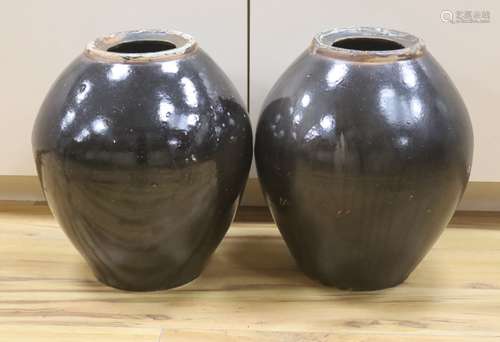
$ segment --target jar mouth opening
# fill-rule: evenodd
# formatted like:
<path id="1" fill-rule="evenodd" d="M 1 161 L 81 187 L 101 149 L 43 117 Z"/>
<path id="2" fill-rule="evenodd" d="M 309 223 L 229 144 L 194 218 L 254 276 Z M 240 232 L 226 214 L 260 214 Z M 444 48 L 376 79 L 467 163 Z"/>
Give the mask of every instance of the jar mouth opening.
<path id="1" fill-rule="evenodd" d="M 375 27 L 351 27 L 347 28 L 341 28 L 325 31 L 318 34 L 313 38 L 312 48 L 312 52 L 332 57 L 346 60 L 368 62 L 386 62 L 398 60 L 412 59 L 421 55 L 425 49 L 425 45 L 422 40 L 417 37 L 410 34 L 394 30 Z"/>
<path id="2" fill-rule="evenodd" d="M 102 37 L 96 39 L 88 44 L 85 50 L 85 54 L 89 57 L 95 59 L 108 62 L 125 63 L 144 63 L 169 60 L 178 58 L 187 54 L 195 50 L 197 46 L 196 41 L 190 35 L 174 30 L 137 30 L 135 31 L 127 31 L 115 33 Z"/>

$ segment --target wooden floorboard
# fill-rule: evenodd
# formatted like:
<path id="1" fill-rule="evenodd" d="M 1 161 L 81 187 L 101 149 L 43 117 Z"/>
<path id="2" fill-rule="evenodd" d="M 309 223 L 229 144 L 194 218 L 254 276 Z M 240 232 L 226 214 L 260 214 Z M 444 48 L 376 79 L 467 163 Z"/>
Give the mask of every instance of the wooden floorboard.
<path id="1" fill-rule="evenodd" d="M 240 220 L 233 225 L 200 278 L 175 290 L 144 293 L 130 293 L 109 288 L 97 282 L 82 258 L 76 251 L 43 204 L 2 203 L 0 207 L 0 341 L 149 341 L 153 342 L 206 341 L 348 341 L 500 341 L 500 216 L 495 213 L 458 213 L 432 250 L 406 282 L 395 288 L 372 292 L 348 292 L 322 286 L 304 276 L 297 268 L 275 226 L 262 212 L 252 221 L 256 208 L 240 213 Z"/>

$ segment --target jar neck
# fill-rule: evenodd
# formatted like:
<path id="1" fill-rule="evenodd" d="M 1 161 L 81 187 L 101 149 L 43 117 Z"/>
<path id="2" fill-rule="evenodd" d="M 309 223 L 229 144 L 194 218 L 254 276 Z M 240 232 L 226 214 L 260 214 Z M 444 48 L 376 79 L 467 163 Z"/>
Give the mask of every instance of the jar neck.
<path id="1" fill-rule="evenodd" d="M 425 45 L 422 40 L 412 35 L 402 32 L 374 27 L 353 27 L 349 28 L 341 28 L 322 32 L 315 36 L 312 42 L 311 49 L 312 53 L 349 61 L 373 63 L 387 62 L 417 58 L 423 54 L 425 50 Z"/>
<path id="2" fill-rule="evenodd" d="M 191 53 L 197 49 L 197 44 L 193 37 L 187 34 L 178 31 L 168 30 L 139 30 L 135 31 L 128 31 L 116 33 L 96 39 L 88 44 L 84 52 L 86 56 L 92 59 L 107 62 L 132 64 L 159 62 L 176 59 L 180 58 Z"/>

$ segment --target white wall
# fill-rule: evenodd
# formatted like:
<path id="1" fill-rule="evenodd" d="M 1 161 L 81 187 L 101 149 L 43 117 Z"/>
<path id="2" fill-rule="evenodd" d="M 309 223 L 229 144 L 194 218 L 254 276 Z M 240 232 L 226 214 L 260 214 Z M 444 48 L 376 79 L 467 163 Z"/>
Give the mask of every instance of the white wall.
<path id="1" fill-rule="evenodd" d="M 87 41 L 101 35 L 116 31 L 140 28 L 175 28 L 192 34 L 225 71 L 236 85 L 242 97 L 246 98 L 247 70 L 247 0 L 156 0 L 135 1 L 131 0 L 89 0 L 82 2 L 55 0 L 26 0 L 3 4 L 0 14 L 0 30 L 3 40 L 0 46 L 3 70 L 0 85 L 0 108 L 2 120 L 0 126 L 0 175 L 35 175 L 30 140 L 33 120 L 50 85 L 63 69 L 84 47 Z M 358 25 L 376 25 L 410 32 L 423 38 L 431 51 L 446 69 L 463 95 L 472 118 L 475 136 L 475 152 L 472 176 L 473 181 L 500 181 L 500 164 L 495 156 L 500 149 L 500 117 L 496 112 L 495 101 L 500 98 L 500 88 L 497 83 L 500 78 L 500 47 L 498 43 L 500 4 L 497 0 L 450 0 L 434 1 L 360 0 L 338 1 L 310 0 L 250 0 L 251 7 L 250 74 L 251 93 L 250 106 L 252 120 L 255 126 L 264 96 L 284 70 L 310 42 L 315 33 L 334 27 Z M 488 24 L 445 24 L 440 17 L 442 10 L 489 10 L 492 22 Z"/>
<path id="2" fill-rule="evenodd" d="M 235 84 L 243 98 L 246 98 L 247 70 L 247 5 L 246 0 L 216 0 L 212 1 L 198 0 L 140 0 L 88 0 L 84 1 L 52 0 L 25 0 L 2 2 L 0 14 L 0 27 L 1 37 L 0 50 L 2 69 L 0 85 L 0 109 L 1 113 L 0 136 L 0 175 L 34 175 L 35 171 L 31 149 L 31 132 L 34 119 L 41 103 L 51 84 L 65 67 L 83 50 L 87 42 L 99 36 L 118 31 L 145 28 L 167 28 L 180 30 L 193 35 L 200 45 L 224 70 Z"/>
<path id="3" fill-rule="evenodd" d="M 416 1 L 386 0 L 371 1 L 365 0 L 334 1 L 314 0 L 301 1 L 297 0 L 251 0 L 251 31 L 250 66 L 251 70 L 250 105 L 252 120 L 256 122 L 265 96 L 279 76 L 296 57 L 307 47 L 315 33 L 335 27 L 352 26 L 380 26 L 408 32 L 423 38 L 431 52 L 448 72 L 463 96 L 472 119 L 475 138 L 474 160 L 471 178 L 474 181 L 500 181 L 500 162 L 497 157 L 500 152 L 500 116 L 497 109 L 496 101 L 500 100 L 500 46 L 499 42 L 500 24 L 500 0 L 474 0 Z M 448 24 L 441 21 L 442 10 L 489 10 L 492 22 L 488 24 Z"/>

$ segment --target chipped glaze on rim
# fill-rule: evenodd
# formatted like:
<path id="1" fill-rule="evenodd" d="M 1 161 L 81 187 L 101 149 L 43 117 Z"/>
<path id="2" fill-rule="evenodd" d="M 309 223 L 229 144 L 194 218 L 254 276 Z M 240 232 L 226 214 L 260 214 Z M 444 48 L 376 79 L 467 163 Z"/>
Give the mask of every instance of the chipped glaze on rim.
<path id="1" fill-rule="evenodd" d="M 331 57 L 350 61 L 369 62 L 387 62 L 411 59 L 421 56 L 425 51 L 425 45 L 423 41 L 417 37 L 404 32 L 376 27 L 348 27 L 346 28 L 341 28 L 324 31 L 316 35 L 313 40 L 311 46 L 311 52 L 314 54 L 319 54 Z M 404 47 L 400 49 L 374 51 L 372 50 L 356 50 L 331 46 L 336 42 L 346 39 L 352 38 L 372 38 L 389 40 L 398 43 Z"/>
<path id="2" fill-rule="evenodd" d="M 87 57 L 104 62 L 108 62 L 132 64 L 143 63 L 158 62 L 176 59 L 195 51 L 197 48 L 197 43 L 193 37 L 180 31 L 172 30 L 134 30 L 115 33 L 102 37 L 88 43 L 84 52 Z M 110 52 L 108 49 L 119 44 L 135 41 L 146 41 L 144 40 L 164 41 L 175 45 L 175 48 L 162 51 L 139 53 L 132 53 Z"/>

